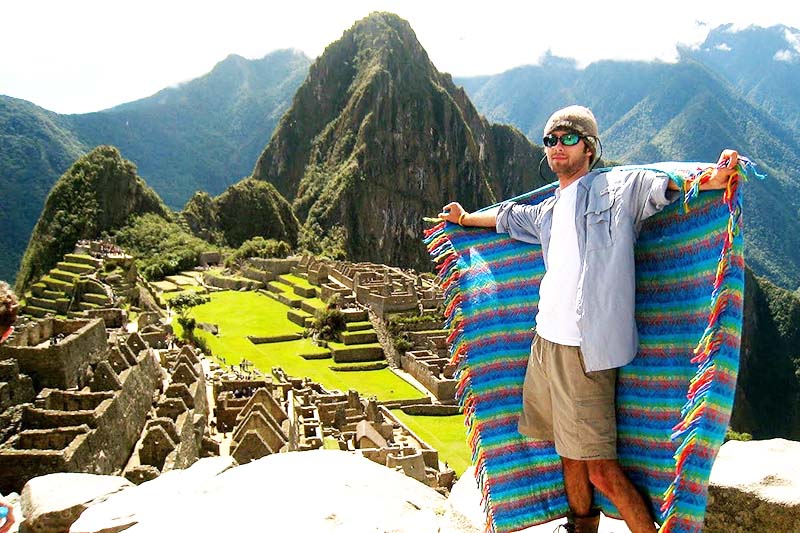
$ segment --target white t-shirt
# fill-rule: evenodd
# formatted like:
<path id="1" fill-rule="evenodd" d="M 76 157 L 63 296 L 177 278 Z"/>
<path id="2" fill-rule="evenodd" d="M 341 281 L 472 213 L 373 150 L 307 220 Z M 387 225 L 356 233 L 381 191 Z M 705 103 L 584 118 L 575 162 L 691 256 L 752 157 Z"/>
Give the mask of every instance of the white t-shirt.
<path id="1" fill-rule="evenodd" d="M 579 179 L 560 191 L 558 199 L 553 207 L 551 237 L 548 247 L 547 268 L 540 285 L 539 294 L 540 298 L 536 322 L 536 331 L 538 335 L 547 340 L 558 344 L 570 346 L 580 346 L 581 336 L 578 326 L 577 295 L 580 272 L 580 259 L 575 221 L 577 186 Z"/>

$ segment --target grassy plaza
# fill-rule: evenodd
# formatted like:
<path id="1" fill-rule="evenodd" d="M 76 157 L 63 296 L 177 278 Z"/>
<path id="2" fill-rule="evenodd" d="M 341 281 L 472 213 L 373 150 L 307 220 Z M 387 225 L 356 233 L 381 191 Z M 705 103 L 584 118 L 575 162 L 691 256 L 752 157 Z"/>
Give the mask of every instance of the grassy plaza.
<path id="1" fill-rule="evenodd" d="M 311 339 L 303 338 L 258 344 L 251 342 L 248 337 L 271 337 L 303 334 L 304 329 L 286 318 L 289 307 L 257 291 L 223 291 L 210 293 L 210 301 L 191 309 L 190 315 L 199 323 L 211 323 L 219 327 L 217 336 L 198 329 L 195 333 L 203 337 L 216 358 L 224 358 L 226 365 L 236 365 L 246 359 L 261 371 L 268 374 L 274 366 L 280 367 L 291 376 L 305 376 L 330 389 L 346 390 L 355 389 L 364 397 L 374 396 L 381 401 L 422 398 L 426 395 L 388 369 L 360 371 L 335 371 L 336 363 L 328 356 L 330 349 L 315 345 Z M 460 475 L 469 464 L 469 459 L 463 415 L 444 416 L 408 416 L 399 410 L 392 412 L 429 444 L 439 450 L 440 458 L 448 463 Z M 330 347 L 343 346 L 331 342 Z M 174 322 L 177 334 L 180 327 Z"/>

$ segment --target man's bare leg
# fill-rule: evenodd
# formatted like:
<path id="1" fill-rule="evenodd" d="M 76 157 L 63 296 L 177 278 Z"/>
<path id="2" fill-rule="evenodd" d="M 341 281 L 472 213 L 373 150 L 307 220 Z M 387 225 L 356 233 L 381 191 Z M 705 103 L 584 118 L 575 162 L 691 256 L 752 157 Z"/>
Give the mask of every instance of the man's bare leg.
<path id="1" fill-rule="evenodd" d="M 575 460 L 561 457 L 566 495 L 570 509 L 575 516 L 587 516 L 591 512 L 591 508 L 593 496 L 593 489 L 589 479 L 588 469 L 586 461 Z"/>
<path id="2" fill-rule="evenodd" d="M 599 460 L 581 461 L 562 458 L 565 483 L 565 489 L 570 508 L 576 516 L 587 516 L 591 510 L 592 494 L 592 486 L 594 486 L 614 503 L 632 533 L 654 533 L 656 529 L 652 518 L 642 497 L 625 474 L 616 460 Z"/>

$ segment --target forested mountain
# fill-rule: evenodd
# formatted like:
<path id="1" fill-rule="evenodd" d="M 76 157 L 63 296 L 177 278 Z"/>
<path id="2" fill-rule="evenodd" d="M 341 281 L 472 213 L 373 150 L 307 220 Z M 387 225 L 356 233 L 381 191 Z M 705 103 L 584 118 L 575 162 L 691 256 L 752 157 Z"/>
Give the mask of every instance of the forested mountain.
<path id="1" fill-rule="evenodd" d="M 455 86 L 449 76 L 436 70 L 407 22 L 389 13 L 375 13 L 359 21 L 317 59 L 256 165 L 253 177 L 271 182 L 292 204 L 303 228 L 300 242 L 315 252 L 327 252 L 357 261 L 374 261 L 429 270 L 430 261 L 421 241 L 423 217 L 435 215 L 447 199 L 459 198 L 470 210 L 544 183 L 535 171 L 543 150 L 532 145 L 517 129 L 491 124 L 477 112 L 462 89 Z"/>
<path id="2" fill-rule="evenodd" d="M 297 88 L 305 77 L 311 59 L 296 51 L 277 51 L 259 60 L 248 60 L 232 55 L 221 62 L 207 75 L 172 88 L 165 89 L 150 97 L 95 113 L 76 115 L 61 115 L 47 111 L 25 101 L 0 95 L 0 226 L 4 230 L 0 236 L 0 279 L 13 281 L 30 235 L 43 207 L 45 197 L 61 174 L 79 157 L 98 145 L 111 144 L 120 148 L 172 208 L 179 208 L 199 189 L 216 195 L 251 172 L 256 159 L 268 141 L 277 122 L 288 107 Z"/>
<path id="3" fill-rule="evenodd" d="M 7 280 L 13 284 L 15 274 L 34 225 L 41 212 L 44 199 L 56 180 L 82 153 L 84 146 L 77 138 L 64 117 L 43 109 L 23 100 L 0 96 L 0 229 L 0 279 Z"/>
<path id="4" fill-rule="evenodd" d="M 88 145 L 109 144 L 116 146 L 131 160 L 169 207 L 178 209 L 199 189 L 215 195 L 251 173 L 256 159 L 267 143 L 277 123 L 288 107 L 297 88 L 306 76 L 310 60 L 300 52 L 286 50 L 273 53 L 259 60 L 248 60 L 234 54 L 219 62 L 209 74 L 176 87 L 163 90 L 150 97 L 100 112 L 67 117 L 80 138 Z"/>
<path id="5" fill-rule="evenodd" d="M 116 230 L 124 226 L 131 216 L 152 213 L 167 218 L 171 215 L 156 193 L 137 175 L 135 165 L 124 159 L 116 148 L 108 146 L 99 146 L 87 155 L 80 157 L 56 183 L 48 194 L 43 211 L 35 227 L 21 264 L 16 290 L 21 294 L 31 281 L 39 277 L 49 270 L 67 253 L 71 252 L 78 240 L 98 238 L 101 234 Z"/>

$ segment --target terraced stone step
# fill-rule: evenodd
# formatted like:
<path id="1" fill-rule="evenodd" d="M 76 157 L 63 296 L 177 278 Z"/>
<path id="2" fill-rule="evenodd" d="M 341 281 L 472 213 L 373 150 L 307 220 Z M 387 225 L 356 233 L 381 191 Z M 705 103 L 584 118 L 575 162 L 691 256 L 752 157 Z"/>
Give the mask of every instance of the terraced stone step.
<path id="1" fill-rule="evenodd" d="M 346 325 L 346 330 L 351 332 L 356 331 L 370 330 L 373 329 L 372 323 L 368 321 L 361 321 L 357 322 L 348 322 Z"/>
<path id="2" fill-rule="evenodd" d="M 106 306 L 111 303 L 111 299 L 107 295 L 103 294 L 86 293 L 81 296 L 82 301 L 88 302 L 102 306 Z"/>
<path id="3" fill-rule="evenodd" d="M 78 303 L 78 308 L 85 310 L 99 309 L 101 306 L 90 302 L 82 301 Z"/>
<path id="4" fill-rule="evenodd" d="M 267 289 L 271 292 L 276 294 L 285 293 L 289 293 L 293 292 L 293 288 L 289 285 L 278 281 L 271 281 L 267 283 Z"/>
<path id="5" fill-rule="evenodd" d="M 343 312 L 345 316 L 346 322 L 363 322 L 368 321 L 368 315 L 366 310 L 355 308 L 344 308 Z"/>
<path id="6" fill-rule="evenodd" d="M 49 310 L 56 313 L 65 314 L 69 308 L 70 300 L 65 298 L 54 299 L 38 298 L 40 297 L 31 296 L 26 303 L 34 307 Z"/>
<path id="7" fill-rule="evenodd" d="M 289 307 L 296 308 L 302 308 L 303 298 L 287 293 L 277 293 L 275 296 L 280 302 Z"/>
<path id="8" fill-rule="evenodd" d="M 313 321 L 314 317 L 305 311 L 298 309 L 291 309 L 287 311 L 287 318 L 292 322 L 302 327 L 307 327 L 307 321 Z"/>
<path id="9" fill-rule="evenodd" d="M 317 316 L 317 312 L 318 313 L 325 309 L 325 304 L 317 299 L 302 299 L 300 306 L 301 309 L 314 316 Z"/>
<path id="10" fill-rule="evenodd" d="M 31 294 L 37 297 L 51 298 L 45 293 L 49 292 L 58 294 L 60 294 L 54 291 L 50 291 L 45 283 L 40 281 L 31 285 Z"/>
<path id="11" fill-rule="evenodd" d="M 309 288 L 297 286 L 293 288 L 294 293 L 305 298 L 313 298 L 317 297 L 319 293 L 318 289 L 313 287 Z"/>
<path id="12" fill-rule="evenodd" d="M 48 299 L 55 300 L 63 298 L 67 298 L 64 292 L 50 290 L 45 288 L 41 296 L 42 297 Z"/>
<path id="13" fill-rule="evenodd" d="M 79 279 L 80 275 L 72 272 L 61 270 L 56 268 L 51 270 L 48 275 L 56 279 L 73 284 Z"/>
<path id="14" fill-rule="evenodd" d="M 378 341 L 377 333 L 373 330 L 363 330 L 365 331 L 348 332 L 346 331 L 341 334 L 343 343 L 346 345 L 353 345 L 373 343 Z"/>
<path id="15" fill-rule="evenodd" d="M 50 314 L 50 315 L 55 314 L 53 310 L 47 309 L 25 304 L 23 311 L 24 313 L 38 318 L 42 318 Z"/>
<path id="16" fill-rule="evenodd" d="M 64 281 L 53 277 L 49 275 L 47 275 L 41 278 L 41 282 L 45 284 L 48 289 L 68 294 L 72 294 L 74 288 L 74 284 L 70 283 Z"/>
<path id="17" fill-rule="evenodd" d="M 299 356 L 306 360 L 315 360 L 330 359 L 332 356 L 331 352 L 322 352 L 320 353 L 313 353 L 299 354 Z"/>
<path id="18" fill-rule="evenodd" d="M 72 272 L 76 274 L 86 274 L 94 272 L 96 269 L 95 267 L 82 263 L 74 263 L 62 261 L 57 263 L 57 269 L 64 271 Z"/>
<path id="19" fill-rule="evenodd" d="M 102 260 L 93 257 L 89 255 L 81 254 L 76 254 L 70 253 L 64 255 L 64 262 L 85 264 L 91 266 L 96 269 L 102 267 Z"/>
<path id="20" fill-rule="evenodd" d="M 383 350 L 380 344 L 366 344 L 368 345 L 347 346 L 343 348 L 339 348 L 331 347 L 331 351 L 334 361 L 338 363 L 367 362 L 365 361 L 378 361 L 385 358 Z"/>
<path id="21" fill-rule="evenodd" d="M 272 292 L 268 290 L 261 290 L 260 292 L 266 296 L 283 304 L 287 306 L 287 307 L 299 309 L 301 306 L 302 298 L 296 297 L 287 293 L 280 293 Z"/>

